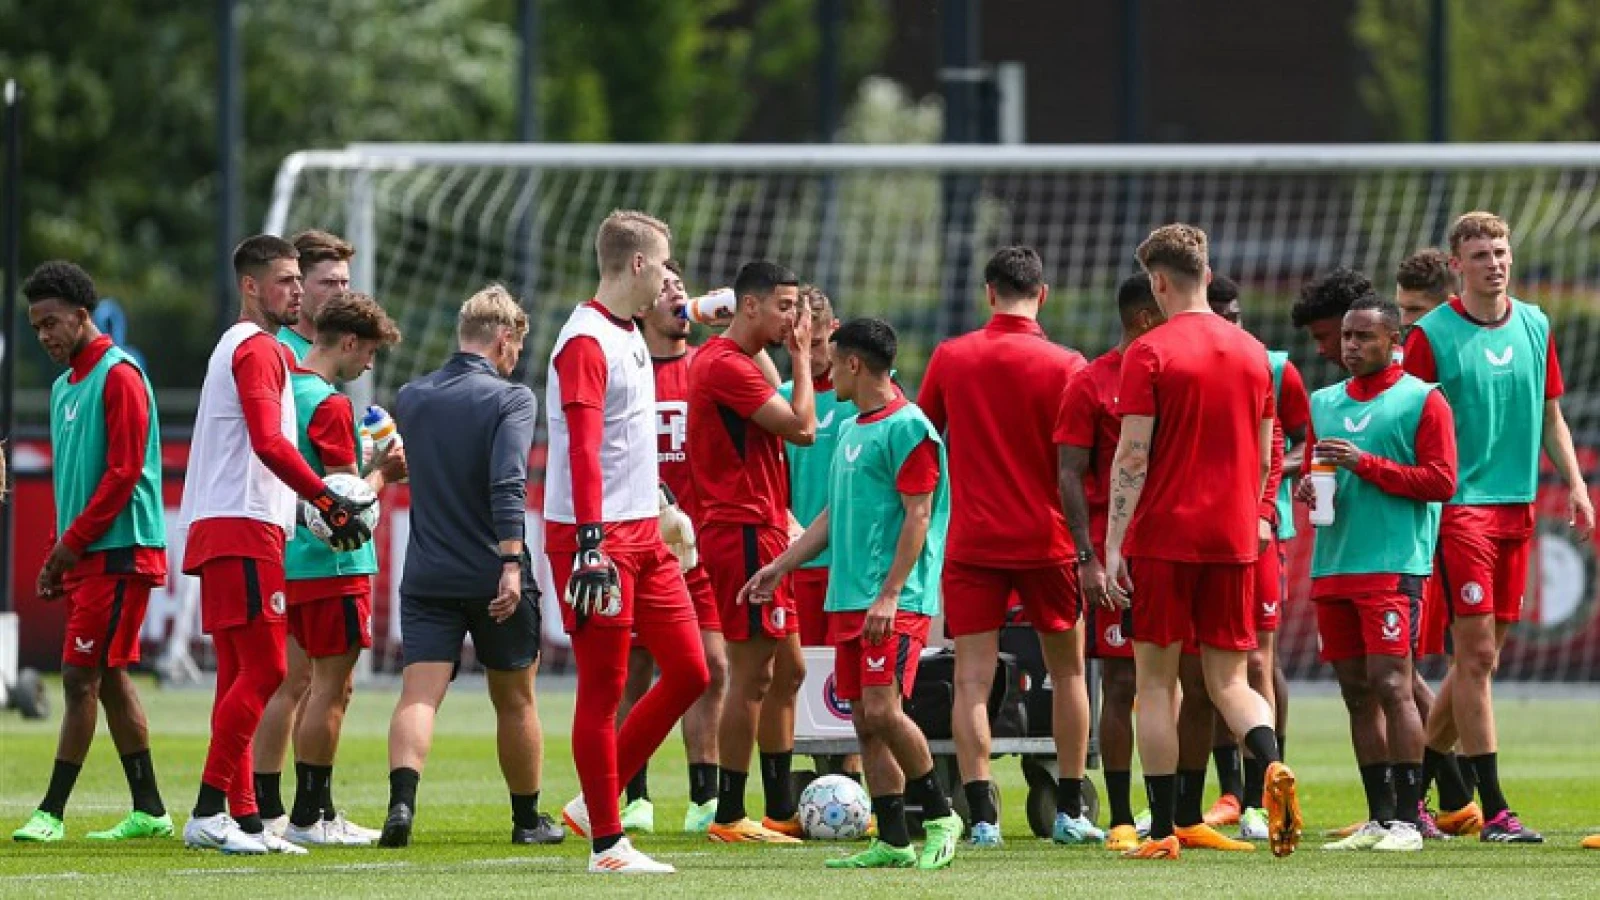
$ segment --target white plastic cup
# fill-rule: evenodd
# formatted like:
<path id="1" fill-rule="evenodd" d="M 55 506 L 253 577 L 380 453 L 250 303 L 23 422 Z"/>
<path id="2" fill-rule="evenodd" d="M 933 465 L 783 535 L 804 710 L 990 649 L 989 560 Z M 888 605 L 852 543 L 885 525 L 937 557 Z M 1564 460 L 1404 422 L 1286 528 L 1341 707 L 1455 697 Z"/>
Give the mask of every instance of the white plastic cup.
<path id="1" fill-rule="evenodd" d="M 1336 488 L 1336 467 L 1329 463 L 1322 462 L 1314 459 L 1311 468 L 1311 483 L 1315 495 L 1309 518 L 1312 525 L 1324 527 L 1333 525 L 1335 521 L 1334 501 Z"/>
<path id="2" fill-rule="evenodd" d="M 731 288 L 723 287 L 689 300 L 685 308 L 687 317 L 697 323 L 707 325 L 715 324 L 730 317 L 737 307 L 738 298 Z"/>

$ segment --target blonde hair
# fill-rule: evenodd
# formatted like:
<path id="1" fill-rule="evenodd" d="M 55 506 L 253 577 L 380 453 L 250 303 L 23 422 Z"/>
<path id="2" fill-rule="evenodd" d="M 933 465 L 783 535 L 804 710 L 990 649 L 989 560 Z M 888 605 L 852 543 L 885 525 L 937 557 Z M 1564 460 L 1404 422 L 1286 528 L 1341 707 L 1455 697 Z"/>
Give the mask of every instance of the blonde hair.
<path id="1" fill-rule="evenodd" d="M 511 330 L 516 341 L 520 342 L 525 338 L 529 328 L 528 316 L 508 290 L 498 283 L 491 283 L 468 298 L 463 304 L 458 315 L 457 336 L 461 343 L 483 344 L 494 340 L 502 328 Z"/>
<path id="2" fill-rule="evenodd" d="M 1460 216 L 1451 227 L 1448 239 L 1451 255 L 1459 256 L 1460 246 L 1467 241 L 1484 238 L 1492 239 L 1501 238 L 1509 240 L 1510 230 L 1506 222 L 1495 213 L 1484 211 L 1473 211 Z"/>
<path id="3" fill-rule="evenodd" d="M 830 299 L 826 293 L 816 286 L 811 284 L 801 284 L 798 290 L 799 301 L 809 307 L 814 320 L 823 321 L 833 320 L 836 316 Z"/>
<path id="4" fill-rule="evenodd" d="M 1198 280 L 1203 278 L 1208 262 L 1208 238 L 1204 231 L 1194 226 L 1180 223 L 1175 223 L 1156 228 L 1137 248 L 1136 257 L 1147 273 L 1159 268 L 1174 274 Z"/>
<path id="5" fill-rule="evenodd" d="M 598 267 L 602 276 L 619 273 L 626 268 L 635 253 L 639 253 L 659 242 L 670 242 L 671 233 L 668 224 L 643 212 L 632 210 L 615 210 L 604 219 L 598 228 L 595 243 Z"/>

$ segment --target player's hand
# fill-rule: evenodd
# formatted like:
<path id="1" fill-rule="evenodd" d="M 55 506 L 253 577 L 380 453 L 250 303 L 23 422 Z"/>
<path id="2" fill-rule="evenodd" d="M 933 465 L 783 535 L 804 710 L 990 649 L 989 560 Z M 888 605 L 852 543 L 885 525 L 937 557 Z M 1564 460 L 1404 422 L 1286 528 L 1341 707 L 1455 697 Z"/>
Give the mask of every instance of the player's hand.
<path id="1" fill-rule="evenodd" d="M 371 507 L 377 498 L 358 503 L 343 495 L 326 488 L 310 502 L 330 529 L 329 546 L 337 552 L 348 552 L 358 549 L 372 539 L 371 531 L 360 517 L 360 513 Z"/>
<path id="2" fill-rule="evenodd" d="M 36 593 L 41 599 L 52 600 L 63 594 L 63 579 L 65 574 L 80 561 L 80 555 L 74 551 L 63 540 L 57 540 L 43 563 L 36 585 Z"/>
<path id="3" fill-rule="evenodd" d="M 579 526 L 579 551 L 575 558 L 572 572 L 563 598 L 580 615 L 616 616 L 621 610 L 620 576 L 613 561 L 600 548 L 604 531 L 599 524 Z"/>
<path id="4" fill-rule="evenodd" d="M 800 524 L 791 510 L 787 514 L 787 519 L 786 528 L 788 541 L 791 545 L 800 538 L 805 532 L 805 527 Z"/>
<path id="5" fill-rule="evenodd" d="M 809 304 L 800 301 L 796 307 L 794 324 L 790 332 L 787 348 L 793 358 L 805 357 L 808 361 L 812 334 L 812 317 Z"/>
<path id="6" fill-rule="evenodd" d="M 663 541 L 678 559 L 682 571 L 689 571 L 698 564 L 698 557 L 695 532 L 691 521 L 678 505 L 669 487 L 664 483 L 660 484 L 659 525 Z"/>
<path id="7" fill-rule="evenodd" d="M 403 447 L 399 446 L 395 443 L 390 443 L 383 448 L 375 451 L 372 463 L 371 469 L 379 471 L 383 476 L 385 483 L 391 484 L 403 481 L 408 477 L 408 466 Z"/>
<path id="8" fill-rule="evenodd" d="M 1310 505 L 1315 503 L 1315 491 L 1309 477 L 1303 477 L 1298 482 L 1293 493 L 1293 497 L 1295 500 L 1305 504 Z"/>
<path id="9" fill-rule="evenodd" d="M 1580 538 L 1588 540 L 1595 531 L 1596 523 L 1595 510 L 1586 485 L 1580 484 L 1569 490 L 1569 526 L 1573 528 Z"/>
<path id="10" fill-rule="evenodd" d="M 863 629 L 863 639 L 867 645 L 881 645 L 891 636 L 898 607 L 898 592 L 890 593 L 886 592 L 880 594 L 869 607 L 866 613 Z"/>
<path id="11" fill-rule="evenodd" d="M 1126 561 L 1118 550 L 1108 552 L 1105 568 L 1109 579 L 1109 608 L 1116 610 L 1128 609 L 1131 605 L 1134 587 Z"/>
<path id="12" fill-rule="evenodd" d="M 1269 519 L 1263 518 L 1258 518 L 1258 540 L 1259 544 L 1258 551 L 1264 551 L 1272 541 L 1275 534 L 1275 526 Z"/>
<path id="13" fill-rule="evenodd" d="M 740 590 L 735 601 L 740 604 L 763 604 L 771 601 L 784 576 L 785 572 L 774 563 L 762 567 Z"/>
<path id="14" fill-rule="evenodd" d="M 1085 561 L 1077 564 L 1077 569 L 1081 593 L 1086 604 L 1095 604 L 1109 609 L 1116 608 L 1110 596 L 1110 589 L 1106 569 L 1097 556 L 1092 556 Z"/>
<path id="15" fill-rule="evenodd" d="M 1357 466 L 1364 454 L 1361 450 L 1348 440 L 1339 438 L 1330 438 L 1317 441 L 1314 452 L 1316 458 L 1353 471 Z"/>
<path id="16" fill-rule="evenodd" d="M 489 615 L 497 623 L 504 623 L 513 615 L 521 601 L 522 575 L 521 565 L 507 563 L 502 565 L 496 596 L 491 602 L 488 608 Z"/>

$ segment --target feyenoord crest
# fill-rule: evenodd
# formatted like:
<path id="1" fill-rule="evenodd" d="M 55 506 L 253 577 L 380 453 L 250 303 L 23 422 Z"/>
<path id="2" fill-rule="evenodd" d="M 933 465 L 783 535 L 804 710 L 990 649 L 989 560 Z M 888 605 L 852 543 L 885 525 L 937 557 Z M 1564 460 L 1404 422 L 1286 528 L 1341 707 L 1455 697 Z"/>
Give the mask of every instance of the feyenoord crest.
<path id="1" fill-rule="evenodd" d="M 1120 623 L 1114 623 L 1105 628 L 1104 638 L 1107 645 L 1119 648 L 1125 644 L 1126 640 L 1122 633 Z"/>
<path id="2" fill-rule="evenodd" d="M 770 616 L 773 628 L 780 631 L 786 628 L 787 610 L 780 606 L 775 606 L 772 610 Z"/>
<path id="3" fill-rule="evenodd" d="M 275 615 L 283 615 L 286 608 L 286 601 L 284 592 L 278 591 L 273 593 L 269 599 L 269 604 L 272 611 Z"/>
<path id="4" fill-rule="evenodd" d="M 1470 581 L 1462 586 L 1460 593 L 1462 601 L 1467 605 L 1474 606 L 1481 604 L 1486 596 L 1482 585 L 1475 581 Z"/>
<path id="5" fill-rule="evenodd" d="M 1388 610 L 1383 614 L 1382 627 L 1382 636 L 1385 641 L 1394 642 L 1401 640 L 1402 629 L 1399 614 L 1393 610 Z"/>

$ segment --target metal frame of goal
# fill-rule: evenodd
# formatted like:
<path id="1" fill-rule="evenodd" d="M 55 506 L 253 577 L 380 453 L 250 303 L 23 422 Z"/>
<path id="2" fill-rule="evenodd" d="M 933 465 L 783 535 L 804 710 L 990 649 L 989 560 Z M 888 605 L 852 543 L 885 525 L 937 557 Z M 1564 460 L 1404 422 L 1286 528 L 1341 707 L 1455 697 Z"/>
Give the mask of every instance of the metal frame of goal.
<path id="1" fill-rule="evenodd" d="M 1152 225 L 1179 220 L 1201 225 L 1211 235 L 1213 268 L 1240 282 L 1247 326 L 1271 346 L 1289 351 L 1313 390 L 1337 376 L 1288 320 L 1288 308 L 1304 280 L 1340 265 L 1364 270 L 1387 293 L 1397 263 L 1416 248 L 1441 243 L 1451 218 L 1470 209 L 1491 208 L 1511 221 L 1517 262 L 1512 286 L 1551 313 L 1570 392 L 1564 404 L 1586 461 L 1600 444 L 1600 264 L 1600 144 L 1228 146 L 845 146 L 354 144 L 342 150 L 296 152 L 280 168 L 265 229 L 283 235 L 311 226 L 339 231 L 358 247 L 351 280 L 392 309 L 407 339 L 355 393 L 384 400 L 404 381 L 439 364 L 450 349 L 459 301 L 488 281 L 503 281 L 522 299 L 532 318 L 525 379 L 540 388 L 550 342 L 571 304 L 587 297 L 593 283 L 592 230 L 611 208 L 641 208 L 668 220 L 692 292 L 727 283 L 743 260 L 776 258 L 829 291 L 843 314 L 885 315 L 902 335 L 901 375 L 914 387 L 936 341 L 982 322 L 981 266 L 993 247 L 1030 243 L 1043 255 L 1052 293 L 1040 319 L 1053 338 L 1093 356 L 1116 341 L 1113 288 L 1135 268 L 1132 250 Z M 1566 537 L 1559 520 L 1565 514 L 1552 487 L 1540 501 L 1544 517 L 1527 624 L 1518 628 L 1501 667 L 1505 677 L 1600 680 L 1600 627 L 1593 548 Z M 1314 625 L 1302 593 L 1293 596 L 1280 640 L 1291 675 L 1316 674 Z"/>

